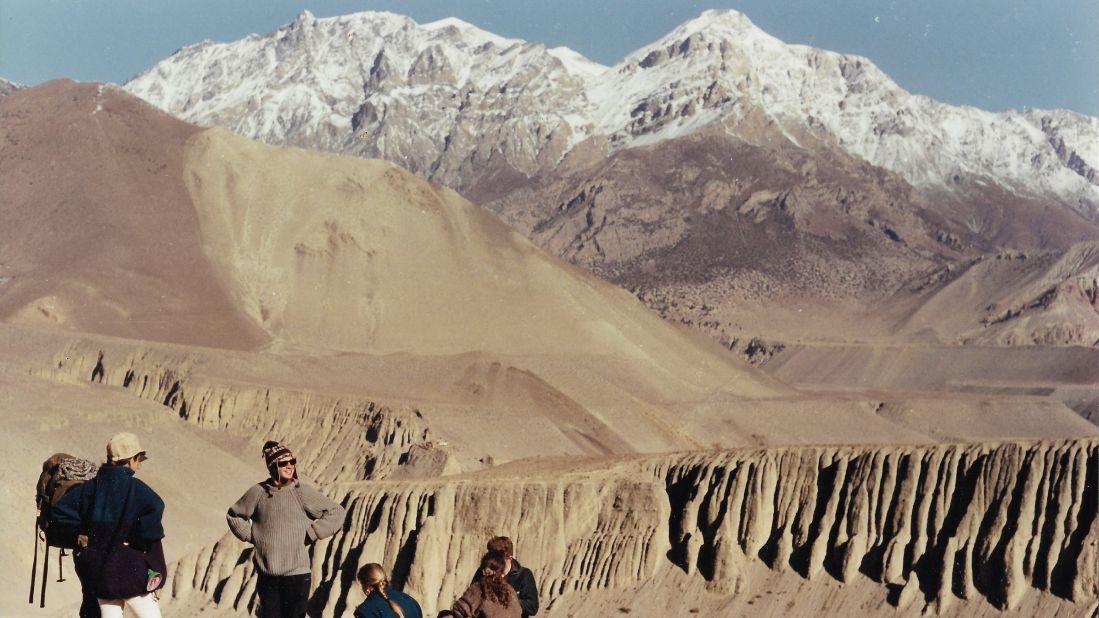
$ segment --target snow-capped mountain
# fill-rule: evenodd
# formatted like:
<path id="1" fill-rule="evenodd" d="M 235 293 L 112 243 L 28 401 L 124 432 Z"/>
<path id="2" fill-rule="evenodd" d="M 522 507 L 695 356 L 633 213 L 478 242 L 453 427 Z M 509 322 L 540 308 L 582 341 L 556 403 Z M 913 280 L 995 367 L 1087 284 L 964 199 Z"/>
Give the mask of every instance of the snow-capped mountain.
<path id="1" fill-rule="evenodd" d="M 541 45 L 496 36 L 454 18 L 421 25 L 406 17 L 388 13 L 365 13 L 319 20 L 306 11 L 289 25 L 268 36 L 253 36 L 228 44 L 205 42 L 183 49 L 127 84 L 127 90 L 182 118 L 203 125 L 219 125 L 270 143 L 287 143 L 389 159 L 452 186 L 464 186 L 459 177 L 463 163 L 502 155 L 522 170 L 536 171 L 538 155 L 549 146 L 556 152 L 553 162 L 577 141 L 569 123 L 581 124 L 580 111 L 588 79 L 605 69 L 566 49 L 550 50 Z"/>
<path id="2" fill-rule="evenodd" d="M 184 48 L 126 84 L 126 89 L 173 114 L 199 124 L 225 126 L 252 138 L 396 160 L 423 175 L 476 195 L 487 191 L 477 173 L 490 160 L 513 170 L 516 179 L 491 178 L 494 185 L 535 174 L 556 165 L 581 144 L 589 140 L 605 153 L 674 138 L 715 123 L 748 142 L 763 145 L 778 139 L 809 149 L 839 149 L 900 174 L 918 188 L 949 192 L 993 183 L 1014 194 L 1058 198 L 1091 220 L 1099 220 L 1099 119 L 1061 110 L 992 112 L 948 105 L 904 91 L 867 59 L 783 42 L 759 30 L 743 14 L 731 11 L 708 11 L 608 68 L 589 61 L 570 50 L 496 36 L 454 18 L 421 25 L 404 16 L 370 12 L 318 20 L 307 12 L 274 33 L 227 43 L 204 42 Z"/>
<path id="3" fill-rule="evenodd" d="M 658 42 L 631 54 L 615 68 L 617 84 L 605 82 L 607 92 L 629 92 L 627 84 L 652 83 L 645 98 L 633 109 L 634 132 L 646 132 L 648 117 L 635 113 L 640 108 L 655 110 L 656 123 L 683 127 L 699 123 L 696 105 L 706 100 L 698 94 L 720 92 L 716 114 L 731 131 L 740 134 L 739 125 L 760 112 L 796 144 L 809 147 L 830 142 L 867 161 L 900 174 L 919 188 L 950 188 L 962 179 L 997 183 L 1011 190 L 1062 197 L 1094 219 L 1099 201 L 1099 183 L 1064 163 L 1075 156 L 1088 168 L 1099 160 L 1099 120 L 1063 111 L 1038 111 L 993 113 L 970 107 L 950 106 L 903 90 L 867 59 L 798 45 L 788 45 L 758 29 L 741 13 L 710 11 L 674 30 Z M 1051 141 L 1051 131 L 1063 139 L 1062 155 Z"/>
<path id="4" fill-rule="evenodd" d="M 0 96 L 3 96 L 20 89 L 24 87 L 24 86 L 15 82 L 10 81 L 0 77 Z"/>

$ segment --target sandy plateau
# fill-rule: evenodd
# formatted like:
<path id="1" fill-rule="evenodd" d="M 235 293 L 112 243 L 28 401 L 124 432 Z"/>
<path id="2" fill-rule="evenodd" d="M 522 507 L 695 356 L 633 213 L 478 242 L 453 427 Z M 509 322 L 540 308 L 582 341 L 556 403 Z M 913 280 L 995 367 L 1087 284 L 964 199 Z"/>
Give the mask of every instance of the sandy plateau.
<path id="1" fill-rule="evenodd" d="M 0 444 L 10 463 L 2 471 L 0 615 L 74 615 L 78 595 L 69 564 L 63 584 L 51 579 L 45 611 L 26 604 L 32 553 L 33 488 L 39 462 L 58 450 L 101 461 L 107 437 L 120 429 L 138 432 L 151 457 L 140 475 L 164 497 L 171 578 L 162 598 L 167 615 L 245 616 L 254 605 L 255 579 L 247 548 L 226 533 L 224 509 L 263 473 L 259 444 L 272 437 L 294 448 L 305 476 L 350 511 L 343 530 L 313 551 L 313 609 L 318 616 L 342 616 L 360 600 L 351 575 L 362 563 L 380 561 L 431 616 L 460 593 L 488 536 L 508 533 L 538 580 L 545 616 L 919 615 L 923 614 L 1084 616 L 1096 611 L 1099 552 L 1099 433 L 1093 413 L 1099 368 L 1095 346 L 1001 349 L 988 340 L 961 347 L 925 334 L 949 312 L 930 303 L 908 309 L 891 339 L 806 341 L 776 351 L 764 371 L 703 334 L 663 319 L 625 291 L 546 253 L 483 209 L 390 163 L 259 144 L 223 130 L 186 125 L 111 87 L 59 81 L 0 97 Z M 1076 261 L 1091 269 L 1092 249 L 1083 248 Z M 1032 278 L 1060 264 L 1054 255 Z M 964 334 L 960 317 L 946 329 Z"/>

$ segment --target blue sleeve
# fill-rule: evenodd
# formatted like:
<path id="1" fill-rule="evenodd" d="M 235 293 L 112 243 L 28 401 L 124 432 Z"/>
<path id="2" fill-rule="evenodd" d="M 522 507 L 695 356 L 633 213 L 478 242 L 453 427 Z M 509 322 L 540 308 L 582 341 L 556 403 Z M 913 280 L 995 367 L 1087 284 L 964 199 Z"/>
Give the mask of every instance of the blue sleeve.
<path id="1" fill-rule="evenodd" d="M 163 500 L 147 486 L 142 486 L 145 496 L 142 507 L 137 516 L 132 533 L 134 537 L 150 542 L 159 540 L 165 537 L 162 522 L 164 507 Z"/>
<path id="2" fill-rule="evenodd" d="M 412 597 L 407 594 L 403 596 L 406 600 L 405 609 L 406 618 L 423 618 L 422 610 L 418 602 Z"/>

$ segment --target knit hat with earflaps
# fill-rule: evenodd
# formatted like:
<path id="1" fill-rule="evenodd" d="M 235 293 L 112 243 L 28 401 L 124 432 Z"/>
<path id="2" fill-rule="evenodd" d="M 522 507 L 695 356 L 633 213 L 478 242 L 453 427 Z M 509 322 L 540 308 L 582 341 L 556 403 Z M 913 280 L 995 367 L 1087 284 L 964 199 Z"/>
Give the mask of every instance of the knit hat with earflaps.
<path id="1" fill-rule="evenodd" d="M 277 441 L 267 441 L 263 448 L 263 454 L 268 471 L 272 479 L 279 479 L 279 473 L 277 463 L 280 459 L 295 458 L 291 450 Z M 298 478 L 298 472 L 295 466 L 293 476 L 296 482 Z"/>
<path id="2" fill-rule="evenodd" d="M 267 468 L 272 468 L 277 461 L 285 457 L 293 457 L 293 453 L 287 447 L 276 441 L 267 441 L 263 447 L 263 455 Z"/>

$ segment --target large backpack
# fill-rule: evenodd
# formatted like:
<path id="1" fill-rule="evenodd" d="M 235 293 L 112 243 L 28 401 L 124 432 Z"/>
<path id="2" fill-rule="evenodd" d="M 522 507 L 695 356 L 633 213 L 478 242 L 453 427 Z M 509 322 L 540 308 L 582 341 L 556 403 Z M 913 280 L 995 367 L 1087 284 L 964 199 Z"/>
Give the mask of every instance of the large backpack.
<path id="1" fill-rule="evenodd" d="M 35 577 L 37 569 L 38 547 L 39 539 L 45 542 L 45 550 L 42 571 L 42 585 L 40 606 L 44 608 L 46 581 L 48 571 L 49 547 L 59 547 L 59 582 L 64 580 L 60 559 L 66 555 L 65 550 L 76 549 L 79 530 L 54 524 L 52 520 L 52 507 L 67 493 L 80 484 L 95 477 L 99 469 L 95 463 L 63 453 L 56 453 L 43 462 L 42 469 L 36 488 L 35 554 L 32 569 L 30 594 L 28 601 L 33 604 Z"/>

